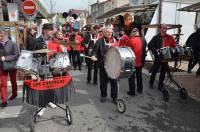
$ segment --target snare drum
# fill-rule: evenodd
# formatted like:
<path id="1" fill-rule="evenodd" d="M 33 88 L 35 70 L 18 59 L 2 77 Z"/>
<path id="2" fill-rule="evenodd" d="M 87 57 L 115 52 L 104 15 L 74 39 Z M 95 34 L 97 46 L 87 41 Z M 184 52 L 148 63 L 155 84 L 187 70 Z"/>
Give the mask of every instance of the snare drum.
<path id="1" fill-rule="evenodd" d="M 183 47 L 182 46 L 178 46 L 175 48 L 175 52 L 177 56 L 184 56 L 185 55 L 185 51 Z"/>
<path id="2" fill-rule="evenodd" d="M 172 59 L 172 55 L 171 52 L 172 54 L 172 49 L 169 47 L 164 47 L 159 50 L 159 51 L 161 58 L 161 59 L 166 60 Z"/>
<path id="3" fill-rule="evenodd" d="M 185 47 L 184 50 L 185 55 L 189 57 L 192 57 L 192 48 L 190 47 Z"/>
<path id="4" fill-rule="evenodd" d="M 62 70 L 66 71 L 64 70 L 69 70 L 70 68 L 71 67 L 69 58 L 67 53 L 65 52 L 61 53 L 59 53 L 54 56 L 56 57 L 53 57 L 50 61 L 50 68 L 54 69 L 52 70 L 55 71 L 64 71 Z"/>
<path id="5" fill-rule="evenodd" d="M 39 64 L 36 58 L 34 58 L 32 52 L 30 52 L 32 51 L 22 50 L 20 55 L 16 63 L 16 68 L 23 71 L 27 73 L 36 74 L 38 73 L 38 68 Z"/>
<path id="6" fill-rule="evenodd" d="M 135 69 L 134 64 L 135 66 L 135 55 L 132 50 L 131 48 L 127 47 L 117 47 L 111 46 L 108 51 L 106 55 L 105 65 L 105 69 L 109 77 L 113 79 L 128 77 L 130 76 Z"/>

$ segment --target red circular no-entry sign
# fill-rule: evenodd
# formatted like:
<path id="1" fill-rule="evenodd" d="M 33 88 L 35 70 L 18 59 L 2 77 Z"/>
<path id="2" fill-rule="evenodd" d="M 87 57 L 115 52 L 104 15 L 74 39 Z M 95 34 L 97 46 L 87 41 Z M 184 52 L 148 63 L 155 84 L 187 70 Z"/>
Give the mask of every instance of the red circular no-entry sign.
<path id="1" fill-rule="evenodd" d="M 24 14 L 29 15 L 34 15 L 35 11 L 36 13 L 37 7 L 34 1 L 30 0 L 25 0 L 22 4 L 22 10 Z"/>

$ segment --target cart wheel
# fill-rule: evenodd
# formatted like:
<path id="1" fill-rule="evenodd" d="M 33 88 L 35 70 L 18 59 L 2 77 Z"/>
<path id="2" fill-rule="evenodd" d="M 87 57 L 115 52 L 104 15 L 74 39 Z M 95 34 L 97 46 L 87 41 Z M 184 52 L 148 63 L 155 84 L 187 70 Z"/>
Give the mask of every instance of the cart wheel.
<path id="1" fill-rule="evenodd" d="M 123 113 L 126 111 L 126 107 L 125 103 L 122 99 L 118 99 L 117 102 L 117 108 L 118 112 L 122 114 Z"/>
<path id="2" fill-rule="evenodd" d="M 165 89 L 161 92 L 163 92 L 163 100 L 167 102 L 169 101 L 169 92 Z"/>
<path id="3" fill-rule="evenodd" d="M 180 91 L 180 97 L 185 100 L 187 99 L 188 95 L 187 90 L 185 88 L 181 88 Z"/>
<path id="4" fill-rule="evenodd" d="M 34 114 L 32 111 L 30 114 L 30 132 L 34 132 L 35 127 L 35 123 Z"/>
<path id="5" fill-rule="evenodd" d="M 66 116 L 68 124 L 71 125 L 72 123 L 72 113 L 69 107 L 70 106 L 66 106 Z"/>

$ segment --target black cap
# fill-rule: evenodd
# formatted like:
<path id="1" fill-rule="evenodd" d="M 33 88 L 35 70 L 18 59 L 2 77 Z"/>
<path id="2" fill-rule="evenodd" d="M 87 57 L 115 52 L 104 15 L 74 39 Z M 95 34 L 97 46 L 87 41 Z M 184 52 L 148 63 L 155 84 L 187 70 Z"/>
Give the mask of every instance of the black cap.
<path id="1" fill-rule="evenodd" d="M 53 30 L 54 28 L 53 29 L 53 24 L 49 23 L 45 23 L 44 25 L 43 23 L 43 28 L 41 29 L 46 29 Z"/>

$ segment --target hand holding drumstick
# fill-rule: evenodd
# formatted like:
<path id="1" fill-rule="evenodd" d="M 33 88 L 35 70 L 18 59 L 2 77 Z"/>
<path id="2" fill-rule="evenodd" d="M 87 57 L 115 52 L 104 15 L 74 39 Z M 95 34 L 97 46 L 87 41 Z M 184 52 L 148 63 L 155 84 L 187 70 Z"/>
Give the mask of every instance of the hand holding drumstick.
<path id="1" fill-rule="evenodd" d="M 83 56 L 92 60 L 93 61 L 97 61 L 97 58 L 95 56 L 89 57 L 91 56 L 87 56 L 83 54 L 80 55 Z"/>

